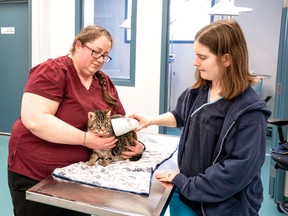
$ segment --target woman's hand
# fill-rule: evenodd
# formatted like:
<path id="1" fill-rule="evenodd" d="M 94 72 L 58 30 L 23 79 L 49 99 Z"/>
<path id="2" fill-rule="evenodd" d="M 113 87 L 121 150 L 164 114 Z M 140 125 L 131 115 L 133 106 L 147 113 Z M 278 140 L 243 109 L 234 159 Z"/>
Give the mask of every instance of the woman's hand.
<path id="1" fill-rule="evenodd" d="M 141 114 L 131 114 L 126 116 L 129 118 L 133 118 L 138 120 L 140 124 L 138 128 L 135 129 L 135 131 L 139 131 L 142 129 L 147 127 L 151 125 L 163 126 L 170 127 L 176 127 L 176 120 L 174 116 L 171 112 L 166 112 L 166 113 L 152 117 L 148 117 Z"/>
<path id="2" fill-rule="evenodd" d="M 131 151 L 123 151 L 121 155 L 121 156 L 124 160 L 127 159 L 128 159 L 141 154 L 144 150 L 145 147 L 141 144 L 142 143 L 136 140 L 134 140 L 135 146 L 125 146 L 126 148 L 130 150 Z"/>
<path id="3" fill-rule="evenodd" d="M 87 147 L 92 149 L 107 150 L 111 149 L 117 145 L 115 143 L 119 140 L 114 137 L 116 136 L 109 136 L 109 133 L 101 134 L 89 131 L 87 132 L 86 133 L 86 138 L 84 134 L 83 142 L 83 146 L 84 145 Z"/>
<path id="4" fill-rule="evenodd" d="M 173 172 L 164 172 L 166 173 L 161 173 L 155 174 L 156 179 L 165 187 L 168 188 L 172 188 L 173 186 L 172 179 L 173 181 L 174 177 L 179 173 Z"/>
<path id="5" fill-rule="evenodd" d="M 133 113 L 135 114 L 131 114 L 126 117 L 131 118 L 133 118 L 139 121 L 140 125 L 135 130 L 136 132 L 141 130 L 142 129 L 147 127 L 152 124 L 152 119 L 151 119 L 146 116 L 139 114 L 137 114 Z"/>

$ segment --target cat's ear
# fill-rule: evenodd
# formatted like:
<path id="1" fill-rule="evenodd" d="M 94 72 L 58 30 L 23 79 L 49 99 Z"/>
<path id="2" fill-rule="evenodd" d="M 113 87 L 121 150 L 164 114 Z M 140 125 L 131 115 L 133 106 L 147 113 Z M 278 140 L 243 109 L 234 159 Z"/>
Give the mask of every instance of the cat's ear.
<path id="1" fill-rule="evenodd" d="M 88 120 L 92 119 L 95 115 L 95 113 L 93 112 L 88 112 Z"/>
<path id="2" fill-rule="evenodd" d="M 108 109 L 106 113 L 106 116 L 110 117 L 111 115 L 111 113 L 112 109 Z"/>

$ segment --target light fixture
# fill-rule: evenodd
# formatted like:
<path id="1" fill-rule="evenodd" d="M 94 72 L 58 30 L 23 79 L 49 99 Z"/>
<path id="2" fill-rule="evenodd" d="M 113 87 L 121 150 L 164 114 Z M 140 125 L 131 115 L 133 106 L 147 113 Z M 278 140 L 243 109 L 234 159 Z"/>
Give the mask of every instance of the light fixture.
<path id="1" fill-rule="evenodd" d="M 127 29 L 131 29 L 131 16 L 128 17 L 128 18 L 123 21 L 119 27 L 122 28 Z"/>
<path id="2" fill-rule="evenodd" d="M 219 2 L 213 6 L 210 10 L 208 14 L 213 15 L 230 16 L 239 16 L 241 12 L 242 13 L 247 12 L 252 12 L 253 10 L 252 8 L 246 7 L 238 7 L 234 5 L 234 0 L 219 0 Z"/>
<path id="3" fill-rule="evenodd" d="M 230 16 L 238 16 L 243 12 L 252 12 L 253 10 L 252 8 L 246 7 L 238 7 L 234 5 L 234 0 L 219 0 L 219 2 L 212 7 L 208 13 L 208 14 L 213 15 Z"/>
<path id="4" fill-rule="evenodd" d="M 246 7 L 238 7 L 236 6 L 237 9 L 240 13 L 245 12 L 251 12 L 254 10 L 252 8 Z"/>
<path id="5" fill-rule="evenodd" d="M 240 14 L 239 12 L 233 3 L 228 0 L 219 0 L 219 2 L 212 7 L 208 13 L 208 14 L 213 15 L 230 16 L 239 16 Z"/>

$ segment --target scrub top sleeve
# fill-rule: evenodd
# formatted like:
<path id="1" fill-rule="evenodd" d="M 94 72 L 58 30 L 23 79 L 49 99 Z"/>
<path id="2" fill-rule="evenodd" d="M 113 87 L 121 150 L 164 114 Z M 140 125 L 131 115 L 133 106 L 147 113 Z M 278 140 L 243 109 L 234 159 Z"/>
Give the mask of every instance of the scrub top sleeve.
<path id="1" fill-rule="evenodd" d="M 63 66 L 62 68 L 57 65 L 53 60 L 47 60 L 47 61 L 31 69 L 29 76 L 28 75 L 28 80 L 25 87 L 24 92 L 28 92 L 36 94 L 52 100 L 56 101 L 60 103 L 62 102 L 65 89 L 65 74 L 68 71 L 64 71 Z"/>

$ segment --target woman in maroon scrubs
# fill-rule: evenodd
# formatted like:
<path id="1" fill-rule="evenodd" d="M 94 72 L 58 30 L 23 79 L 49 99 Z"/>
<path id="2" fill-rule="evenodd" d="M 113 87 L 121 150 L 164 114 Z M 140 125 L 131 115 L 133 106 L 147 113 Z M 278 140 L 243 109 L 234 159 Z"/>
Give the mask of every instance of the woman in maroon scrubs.
<path id="1" fill-rule="evenodd" d="M 9 144 L 8 169 L 8 178 L 10 191 L 14 207 L 14 214 L 18 216 L 37 216 L 83 215 L 79 213 L 26 200 L 25 191 L 51 174 L 55 168 L 63 167 L 76 162 L 89 160 L 92 149 L 106 150 L 115 147 L 116 137 L 102 137 L 92 132 L 86 132 L 88 111 L 112 108 L 112 114 L 120 114 L 125 115 L 125 111 L 119 99 L 117 91 L 110 79 L 101 69 L 104 64 L 112 60 L 109 55 L 112 45 L 112 37 L 107 30 L 98 26 L 93 25 L 83 28 L 75 38 L 69 55 L 62 56 L 55 59 L 49 59 L 31 69 L 22 99 L 21 116 L 15 123 L 13 127 Z M 143 145 L 135 140 L 136 146 L 129 152 L 122 153 L 123 158 L 129 158 L 143 152 Z"/>

